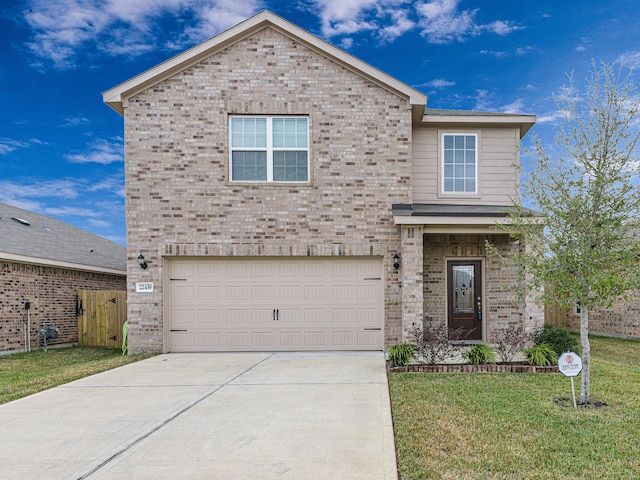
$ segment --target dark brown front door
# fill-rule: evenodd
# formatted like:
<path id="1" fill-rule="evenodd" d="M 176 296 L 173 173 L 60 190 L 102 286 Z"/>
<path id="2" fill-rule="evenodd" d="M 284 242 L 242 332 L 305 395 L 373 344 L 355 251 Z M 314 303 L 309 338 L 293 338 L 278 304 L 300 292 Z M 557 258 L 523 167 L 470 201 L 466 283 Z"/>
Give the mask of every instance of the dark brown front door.
<path id="1" fill-rule="evenodd" d="M 481 261 L 447 261 L 447 268 L 448 323 L 450 332 L 450 340 L 482 340 L 482 293 Z M 457 338 L 451 336 L 453 331 L 458 331 L 462 334 Z"/>

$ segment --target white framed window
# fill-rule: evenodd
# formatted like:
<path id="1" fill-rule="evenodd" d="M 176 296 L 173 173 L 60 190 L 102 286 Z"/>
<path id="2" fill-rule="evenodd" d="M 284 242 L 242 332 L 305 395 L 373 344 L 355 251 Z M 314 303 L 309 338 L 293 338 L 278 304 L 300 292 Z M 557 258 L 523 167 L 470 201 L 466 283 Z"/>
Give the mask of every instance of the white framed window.
<path id="1" fill-rule="evenodd" d="M 309 182 L 309 129 L 307 117 L 247 116 L 232 116 L 229 121 L 230 147 L 230 178 L 232 182 Z"/>
<path id="2" fill-rule="evenodd" d="M 442 193 L 447 194 L 478 194 L 478 135 L 467 133 L 442 133 Z"/>

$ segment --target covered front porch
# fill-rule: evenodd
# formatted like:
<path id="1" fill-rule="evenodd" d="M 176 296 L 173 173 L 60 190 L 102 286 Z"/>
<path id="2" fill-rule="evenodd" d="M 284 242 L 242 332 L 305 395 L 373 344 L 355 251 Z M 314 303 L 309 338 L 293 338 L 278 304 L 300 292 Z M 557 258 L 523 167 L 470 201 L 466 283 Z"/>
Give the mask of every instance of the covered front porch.
<path id="1" fill-rule="evenodd" d="M 518 305 L 513 287 L 518 281 L 518 271 L 506 260 L 524 246 L 496 228 L 496 224 L 507 220 L 509 207 L 423 204 L 402 204 L 393 206 L 394 222 L 401 227 L 401 267 L 403 340 L 410 340 L 409 332 L 415 323 L 426 326 L 426 322 L 437 324 L 447 322 L 450 340 L 466 343 L 482 342 L 495 343 L 501 331 L 511 326 L 522 327 L 529 333 L 544 323 L 544 309 L 534 301 L 534 294 L 527 295 L 527 305 Z M 495 247 L 498 255 L 487 253 L 486 241 Z"/>

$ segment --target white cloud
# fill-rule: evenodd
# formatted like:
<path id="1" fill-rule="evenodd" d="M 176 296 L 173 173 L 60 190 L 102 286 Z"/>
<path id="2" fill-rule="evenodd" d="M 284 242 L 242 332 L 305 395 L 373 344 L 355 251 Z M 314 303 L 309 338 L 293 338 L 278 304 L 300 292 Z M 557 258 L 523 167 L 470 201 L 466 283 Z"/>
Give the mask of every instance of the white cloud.
<path id="1" fill-rule="evenodd" d="M 506 35 L 523 27 L 508 21 L 497 20 L 488 24 L 478 24 L 475 19 L 479 9 L 469 10 L 458 10 L 459 0 L 433 0 L 417 4 L 415 8 L 421 17 L 419 23 L 422 33 L 430 43 L 441 44 L 466 41 L 466 37 L 477 36 L 486 31 L 501 35 Z"/>
<path id="2" fill-rule="evenodd" d="M 89 145 L 89 151 L 64 155 L 64 158 L 71 163 L 89 163 L 108 164 L 119 161 L 122 161 L 124 157 L 123 146 L 121 141 L 110 142 L 102 139 L 98 139 Z"/>
<path id="3" fill-rule="evenodd" d="M 23 148 L 28 148 L 31 144 L 28 142 L 7 138 L 0 138 L 0 155 L 5 155 L 10 153 L 18 149 Z"/>
<path id="4" fill-rule="evenodd" d="M 631 69 L 635 69 L 640 68 L 640 51 L 632 51 L 630 52 L 626 52 L 620 55 L 617 60 L 621 65 Z"/>
<path id="5" fill-rule="evenodd" d="M 145 53 L 160 46 L 168 49 L 184 47 L 185 43 L 199 42 L 245 19 L 258 11 L 262 5 L 262 0 L 135 0 L 30 0 L 24 15 L 25 21 L 32 30 L 31 40 L 26 44 L 40 62 L 49 62 L 59 69 L 73 68 L 79 54 L 86 48 L 115 56 L 125 55 L 134 56 Z M 166 17 L 182 21 L 188 25 L 186 31 L 180 31 L 175 37 L 167 40 L 166 33 L 157 29 L 157 23 Z"/>
<path id="6" fill-rule="evenodd" d="M 43 210 L 44 213 L 55 217 L 75 216 L 86 217 L 98 217 L 102 215 L 97 211 L 85 208 L 73 207 L 48 207 Z"/>
<path id="7" fill-rule="evenodd" d="M 517 99 L 509 104 L 505 105 L 500 108 L 500 111 L 504 113 L 515 114 L 523 113 L 524 101 L 524 100 L 520 98 L 521 99 Z"/>
<path id="8" fill-rule="evenodd" d="M 565 114 L 561 111 L 551 112 L 537 117 L 536 123 L 540 124 L 551 123 L 555 123 L 565 118 Z"/>
<path id="9" fill-rule="evenodd" d="M 60 179 L 58 180 L 43 180 L 45 181 L 32 180 L 22 183 L 17 183 L 9 181 L 0 181 L 0 201 L 4 203 L 15 205 L 19 202 L 27 202 L 36 203 L 33 199 L 49 197 L 63 199 L 76 199 L 82 186 L 76 180 L 66 179 Z"/>
<path id="10" fill-rule="evenodd" d="M 455 81 L 450 81 L 443 79 L 434 79 L 434 80 L 424 83 L 418 86 L 419 87 L 442 88 L 450 87 L 455 85 Z"/>

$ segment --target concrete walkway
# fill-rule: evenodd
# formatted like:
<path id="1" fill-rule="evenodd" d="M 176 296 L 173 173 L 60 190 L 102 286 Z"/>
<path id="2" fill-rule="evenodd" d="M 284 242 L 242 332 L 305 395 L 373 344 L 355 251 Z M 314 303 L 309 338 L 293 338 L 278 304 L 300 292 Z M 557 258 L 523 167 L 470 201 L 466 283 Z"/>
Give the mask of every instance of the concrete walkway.
<path id="1" fill-rule="evenodd" d="M 0 478 L 25 479 L 323 479 L 397 479 L 395 451 L 383 352 L 332 353 L 300 353 L 176 354 L 162 355 L 87 378 L 0 406 Z"/>

